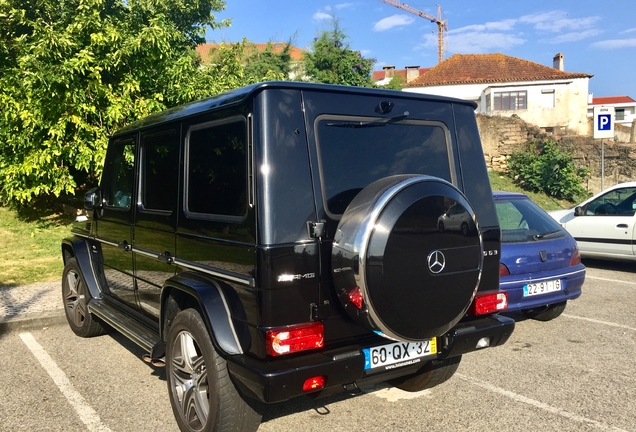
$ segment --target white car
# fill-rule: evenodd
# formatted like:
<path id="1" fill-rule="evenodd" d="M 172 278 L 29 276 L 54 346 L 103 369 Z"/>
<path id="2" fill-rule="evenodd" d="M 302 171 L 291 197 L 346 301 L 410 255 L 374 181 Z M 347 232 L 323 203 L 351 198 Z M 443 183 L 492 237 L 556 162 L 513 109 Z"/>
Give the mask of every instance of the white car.
<path id="1" fill-rule="evenodd" d="M 556 220 L 576 239 L 582 257 L 610 259 L 636 260 L 636 182 L 626 182 L 614 186 L 602 192 L 571 209 L 554 211 L 549 213 Z"/>

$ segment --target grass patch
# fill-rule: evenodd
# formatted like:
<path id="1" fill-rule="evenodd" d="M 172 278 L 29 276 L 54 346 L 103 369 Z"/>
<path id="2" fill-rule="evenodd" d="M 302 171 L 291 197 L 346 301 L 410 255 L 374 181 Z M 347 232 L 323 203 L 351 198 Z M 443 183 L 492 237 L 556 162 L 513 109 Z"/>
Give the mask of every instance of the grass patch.
<path id="1" fill-rule="evenodd" d="M 564 200 L 560 200 L 542 193 L 538 193 L 526 191 L 513 183 L 512 179 L 499 172 L 488 171 L 492 190 L 508 191 L 524 193 L 534 202 L 546 211 L 558 210 L 572 207 L 575 203 Z"/>
<path id="2" fill-rule="evenodd" d="M 0 250 L 0 285 L 25 285 L 37 282 L 50 281 L 60 279 L 63 268 L 63 263 L 61 255 L 61 240 L 70 235 L 70 231 L 74 217 L 48 211 L 25 210 L 19 212 L 0 206 L 0 240 L 4 246 Z"/>

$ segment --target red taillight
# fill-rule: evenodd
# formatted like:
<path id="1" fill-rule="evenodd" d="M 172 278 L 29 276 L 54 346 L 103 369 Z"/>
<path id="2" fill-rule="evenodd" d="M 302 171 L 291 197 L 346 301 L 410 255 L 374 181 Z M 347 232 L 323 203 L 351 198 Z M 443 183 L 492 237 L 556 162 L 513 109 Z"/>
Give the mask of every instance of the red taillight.
<path id="1" fill-rule="evenodd" d="M 575 249 L 575 250 L 572 255 L 570 262 L 570 266 L 581 264 L 581 256 L 578 249 Z"/>
<path id="2" fill-rule="evenodd" d="M 501 291 L 500 292 L 490 293 L 483 295 L 478 295 L 473 302 L 472 311 L 474 315 L 481 315 L 504 311 L 508 306 L 508 296 L 507 292 Z"/>
<path id="3" fill-rule="evenodd" d="M 266 347 L 268 355 L 277 356 L 284 355 L 312 349 L 322 348 L 324 345 L 324 327 L 322 323 L 318 322 L 310 323 L 271 329 L 266 332 Z"/>
<path id="4" fill-rule="evenodd" d="M 302 388 L 303 392 L 307 392 L 313 390 L 324 388 L 326 380 L 326 376 L 316 376 L 305 380 L 305 381 Z"/>
<path id="5" fill-rule="evenodd" d="M 499 271 L 499 275 L 502 276 L 506 276 L 510 275 L 509 269 L 502 263 L 500 263 Z"/>
<path id="6" fill-rule="evenodd" d="M 363 301 L 364 300 L 361 292 L 359 287 L 357 285 L 355 288 L 351 290 L 348 294 L 350 300 L 358 309 L 362 309 Z"/>

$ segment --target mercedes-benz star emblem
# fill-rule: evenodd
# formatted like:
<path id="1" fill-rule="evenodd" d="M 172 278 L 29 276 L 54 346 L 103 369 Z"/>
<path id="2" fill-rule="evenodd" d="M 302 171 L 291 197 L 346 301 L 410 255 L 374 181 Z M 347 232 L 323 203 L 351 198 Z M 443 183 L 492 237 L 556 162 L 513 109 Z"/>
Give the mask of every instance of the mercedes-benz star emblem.
<path id="1" fill-rule="evenodd" d="M 445 256 L 442 252 L 438 250 L 433 250 L 428 256 L 427 260 L 429 271 L 434 274 L 439 274 L 444 269 L 445 265 Z"/>

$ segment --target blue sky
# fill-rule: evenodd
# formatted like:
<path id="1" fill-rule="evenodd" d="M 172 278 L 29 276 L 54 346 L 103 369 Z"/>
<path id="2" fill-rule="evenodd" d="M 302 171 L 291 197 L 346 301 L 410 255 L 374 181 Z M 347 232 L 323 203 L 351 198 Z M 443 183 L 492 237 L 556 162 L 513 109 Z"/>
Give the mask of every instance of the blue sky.
<path id="1" fill-rule="evenodd" d="M 559 52 L 564 55 L 565 71 L 591 73 L 590 90 L 596 96 L 628 95 L 636 100 L 636 0 L 535 0 L 531 1 L 440 0 L 444 19 L 448 20 L 447 48 L 446 59 L 453 54 L 486 53 L 502 53 L 552 67 L 553 56 Z M 437 26 L 429 21 L 377 0 L 330 2 L 299 0 L 227 0 L 226 10 L 216 15 L 218 19 L 232 18 L 232 27 L 207 32 L 208 42 L 234 42 L 246 38 L 254 42 L 285 41 L 293 36 L 295 45 L 301 48 L 309 48 L 313 38 L 323 30 L 329 29 L 331 17 L 335 16 L 348 37 L 350 48 L 361 51 L 364 56 L 377 59 L 376 69 L 381 69 L 383 65 L 432 67 L 437 63 Z M 406 4 L 433 15 L 437 14 L 436 3 L 413 0 Z"/>

